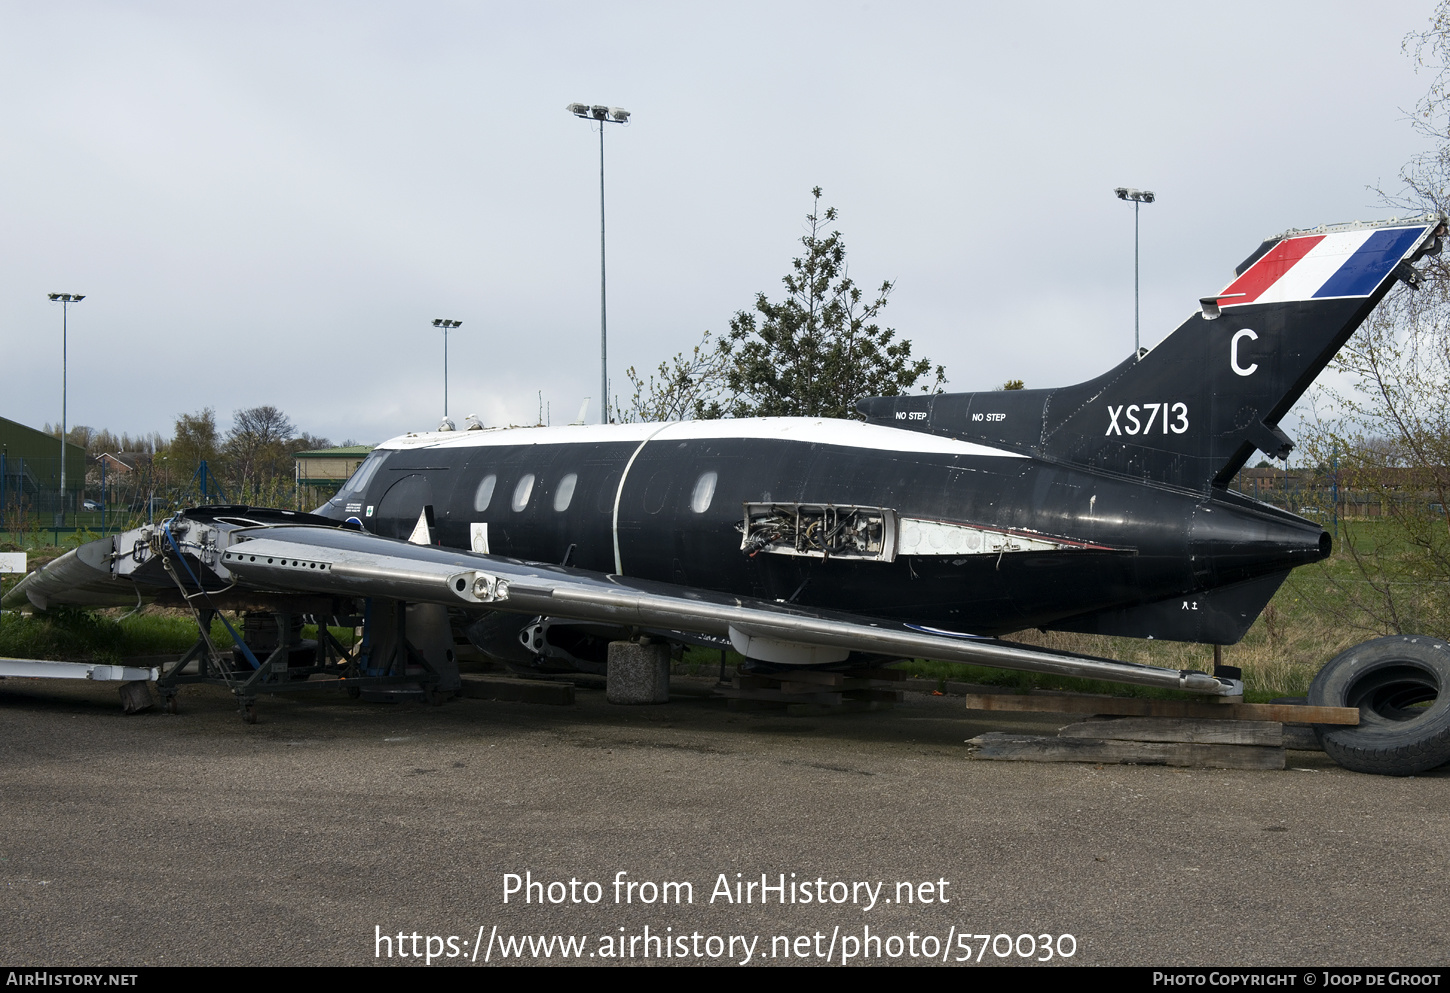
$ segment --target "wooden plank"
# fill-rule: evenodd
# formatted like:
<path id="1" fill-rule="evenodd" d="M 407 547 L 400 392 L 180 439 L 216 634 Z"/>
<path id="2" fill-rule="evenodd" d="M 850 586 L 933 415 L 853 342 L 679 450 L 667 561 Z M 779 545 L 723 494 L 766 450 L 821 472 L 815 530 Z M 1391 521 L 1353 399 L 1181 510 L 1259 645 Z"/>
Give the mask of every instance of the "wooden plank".
<path id="1" fill-rule="evenodd" d="M 839 672 L 818 671 L 810 670 L 798 670 L 754 678 L 779 680 L 782 684 L 789 683 L 813 684 L 813 688 L 820 686 L 835 688 L 840 688 L 846 680 L 846 674 Z"/>
<path id="2" fill-rule="evenodd" d="M 1284 747 L 1283 723 L 1267 721 L 1247 721 L 1149 717 L 1104 717 L 1069 725 L 1059 730 L 1058 737 L 1155 742 L 1177 742 Z"/>
<path id="3" fill-rule="evenodd" d="M 839 704 L 830 706 L 815 704 L 785 704 L 785 712 L 791 716 L 825 716 L 889 710 L 893 709 L 895 703 L 888 701 L 861 701 L 848 699 Z"/>
<path id="4" fill-rule="evenodd" d="M 521 679 L 471 674 L 461 676 L 460 694 L 466 698 L 563 706 L 573 705 L 575 701 L 575 686 L 570 682 Z"/>
<path id="5" fill-rule="evenodd" d="M 966 741 L 973 758 L 980 760 L 1162 765 L 1181 767 L 1270 770 L 1285 769 L 1285 749 L 1263 746 L 1119 741 L 1033 736 L 993 732 Z"/>
<path id="6" fill-rule="evenodd" d="M 791 679 L 779 681 L 776 687 L 771 687 L 786 693 L 815 693 L 827 691 L 835 691 L 840 689 L 840 683 L 819 683 L 811 681 Z"/>
<path id="7" fill-rule="evenodd" d="M 1191 701 L 1153 700 L 1085 694 L 969 694 L 965 698 L 966 709 L 983 711 L 1090 714 L 1243 720 L 1346 725 L 1356 725 L 1360 722 L 1358 709 L 1281 704 L 1212 703 Z"/>
<path id="8" fill-rule="evenodd" d="M 1293 725 L 1283 725 L 1284 747 L 1288 749 L 1308 751 L 1324 751 L 1313 728 Z"/>
<path id="9" fill-rule="evenodd" d="M 898 703 L 903 701 L 903 691 L 880 688 L 870 688 L 868 689 L 848 689 L 842 693 L 843 699 L 849 701 L 868 701 Z"/>
<path id="10" fill-rule="evenodd" d="M 808 692 L 785 692 L 773 689 L 718 687 L 712 691 L 714 695 L 732 699 L 792 703 L 840 704 L 842 697 L 841 693 L 832 691 Z"/>
<path id="11" fill-rule="evenodd" d="M 772 689 L 783 688 L 784 684 L 811 684 L 811 689 L 875 688 L 877 684 L 894 684 L 905 680 L 906 674 L 900 671 L 887 669 L 859 670 L 844 672 L 799 669 L 767 674 L 741 673 L 737 680 L 742 688 L 757 688 Z"/>

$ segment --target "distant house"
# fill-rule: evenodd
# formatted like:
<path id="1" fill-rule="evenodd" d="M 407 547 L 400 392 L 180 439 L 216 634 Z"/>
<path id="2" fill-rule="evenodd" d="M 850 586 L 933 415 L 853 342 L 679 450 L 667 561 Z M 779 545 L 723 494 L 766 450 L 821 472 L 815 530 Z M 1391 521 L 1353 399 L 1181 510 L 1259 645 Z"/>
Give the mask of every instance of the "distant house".
<path id="1" fill-rule="evenodd" d="M 123 476 L 139 470 L 144 471 L 150 464 L 153 458 L 152 452 L 119 452 L 117 453 L 103 453 L 95 458 L 98 465 L 104 465 L 106 474 L 111 475 Z"/>
<path id="2" fill-rule="evenodd" d="M 1236 476 L 1228 488 L 1302 515 L 1333 514 L 1341 518 L 1376 518 L 1386 516 L 1394 506 L 1417 512 L 1426 511 L 1438 515 L 1445 513 L 1442 495 L 1450 485 L 1450 466 L 1409 467 L 1379 466 L 1367 468 L 1342 467 L 1335 470 L 1286 470 L 1282 468 L 1244 468 Z"/>

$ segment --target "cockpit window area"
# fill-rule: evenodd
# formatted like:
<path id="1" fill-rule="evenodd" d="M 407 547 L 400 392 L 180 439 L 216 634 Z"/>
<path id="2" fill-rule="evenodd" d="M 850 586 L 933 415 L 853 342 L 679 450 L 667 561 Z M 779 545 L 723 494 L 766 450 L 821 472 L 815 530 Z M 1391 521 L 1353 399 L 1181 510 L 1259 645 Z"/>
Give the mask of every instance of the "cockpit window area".
<path id="1" fill-rule="evenodd" d="M 330 507 L 345 509 L 347 503 L 360 501 L 366 492 L 375 475 L 391 452 L 379 450 L 372 453 L 360 464 L 358 468 L 334 497 L 329 500 L 320 510 Z"/>

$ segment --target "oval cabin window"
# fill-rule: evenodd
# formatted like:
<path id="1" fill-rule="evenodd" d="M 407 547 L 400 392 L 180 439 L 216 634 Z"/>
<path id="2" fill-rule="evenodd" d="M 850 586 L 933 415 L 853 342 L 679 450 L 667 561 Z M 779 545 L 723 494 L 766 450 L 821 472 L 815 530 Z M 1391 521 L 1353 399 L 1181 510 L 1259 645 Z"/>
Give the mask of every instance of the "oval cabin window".
<path id="1" fill-rule="evenodd" d="M 475 493 L 474 506 L 475 510 L 479 512 L 486 511 L 490 504 L 497 480 L 496 474 L 490 473 L 483 478 L 479 484 Z"/>
<path id="2" fill-rule="evenodd" d="M 709 507 L 713 498 L 718 476 L 716 471 L 709 471 L 700 476 L 694 487 L 691 499 L 691 509 L 698 514 L 703 514 Z"/>
<path id="3" fill-rule="evenodd" d="M 528 504 L 532 491 L 535 479 L 535 475 L 531 473 L 523 476 L 519 481 L 514 491 L 512 503 L 512 509 L 516 512 L 522 511 Z"/>
<path id="4" fill-rule="evenodd" d="M 555 512 L 562 512 L 568 509 L 577 483 L 577 473 L 569 473 L 562 478 L 559 483 L 554 495 L 553 505 Z"/>

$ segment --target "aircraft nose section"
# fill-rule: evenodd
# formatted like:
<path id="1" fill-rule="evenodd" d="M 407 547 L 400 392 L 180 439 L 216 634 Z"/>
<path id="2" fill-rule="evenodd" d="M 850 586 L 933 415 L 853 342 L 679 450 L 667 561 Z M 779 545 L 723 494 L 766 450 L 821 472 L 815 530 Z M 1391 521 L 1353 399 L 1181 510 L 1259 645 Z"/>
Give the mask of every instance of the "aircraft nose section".
<path id="1" fill-rule="evenodd" d="M 1200 505 L 1195 511 L 1190 531 L 1190 549 L 1196 581 L 1210 585 L 1229 583 L 1288 570 L 1325 559 L 1330 555 L 1333 545 L 1332 537 L 1318 524 L 1272 508 L 1241 508 L 1214 502 Z"/>

